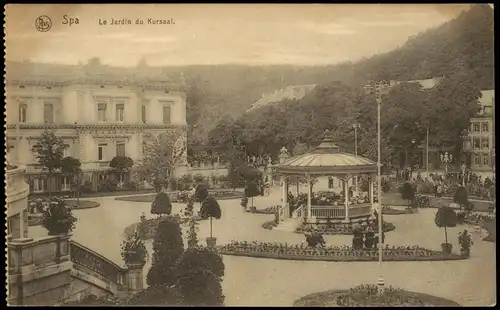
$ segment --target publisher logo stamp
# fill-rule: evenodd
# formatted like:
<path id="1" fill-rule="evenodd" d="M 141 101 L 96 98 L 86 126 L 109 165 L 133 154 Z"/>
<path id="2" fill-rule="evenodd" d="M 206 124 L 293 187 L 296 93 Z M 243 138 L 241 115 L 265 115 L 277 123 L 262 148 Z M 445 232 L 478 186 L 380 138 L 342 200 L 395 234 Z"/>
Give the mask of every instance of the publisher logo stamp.
<path id="1" fill-rule="evenodd" d="M 41 14 L 35 21 L 35 27 L 38 31 L 42 32 L 46 32 L 50 30 L 52 26 L 52 22 L 50 18 L 48 16 L 42 15 Z"/>

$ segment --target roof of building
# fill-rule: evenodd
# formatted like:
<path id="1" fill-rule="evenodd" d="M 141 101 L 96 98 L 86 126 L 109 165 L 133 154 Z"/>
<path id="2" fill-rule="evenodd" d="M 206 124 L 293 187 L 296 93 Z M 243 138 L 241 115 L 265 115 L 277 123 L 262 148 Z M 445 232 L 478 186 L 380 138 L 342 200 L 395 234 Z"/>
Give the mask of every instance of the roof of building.
<path id="1" fill-rule="evenodd" d="M 49 81 L 55 83 L 59 83 L 77 80 L 96 80 L 110 82 L 153 82 L 174 83 L 167 75 L 164 68 L 143 66 L 134 68 L 120 67 L 114 67 L 97 63 L 91 63 L 75 65 L 68 65 L 26 62 L 6 62 L 6 81 L 23 81 L 38 80 Z"/>
<path id="2" fill-rule="evenodd" d="M 333 141 L 331 135 L 327 133 L 321 144 L 311 152 L 293 157 L 277 167 L 277 172 L 286 175 L 306 174 L 315 175 L 334 175 L 352 173 L 375 173 L 377 169 L 376 163 L 369 159 L 349 153 L 341 152 L 339 147 Z"/>

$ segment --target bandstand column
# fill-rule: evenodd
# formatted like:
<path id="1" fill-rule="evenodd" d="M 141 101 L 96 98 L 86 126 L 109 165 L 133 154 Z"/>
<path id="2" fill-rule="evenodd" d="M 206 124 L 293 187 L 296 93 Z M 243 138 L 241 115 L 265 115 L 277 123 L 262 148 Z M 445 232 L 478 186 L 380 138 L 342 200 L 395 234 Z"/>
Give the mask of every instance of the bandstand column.
<path id="1" fill-rule="evenodd" d="M 348 178 L 347 176 L 345 180 L 344 178 L 344 184 L 345 202 L 345 221 L 348 222 L 349 220 L 349 189 Z"/>
<path id="2" fill-rule="evenodd" d="M 370 175 L 369 180 L 369 196 L 371 205 L 373 206 L 374 200 L 374 190 L 373 179 Z"/>
<path id="3" fill-rule="evenodd" d="M 312 213 L 312 208 L 311 201 L 312 191 L 311 180 L 312 179 L 308 178 L 308 194 L 307 211 L 307 218 L 310 220 Z"/>

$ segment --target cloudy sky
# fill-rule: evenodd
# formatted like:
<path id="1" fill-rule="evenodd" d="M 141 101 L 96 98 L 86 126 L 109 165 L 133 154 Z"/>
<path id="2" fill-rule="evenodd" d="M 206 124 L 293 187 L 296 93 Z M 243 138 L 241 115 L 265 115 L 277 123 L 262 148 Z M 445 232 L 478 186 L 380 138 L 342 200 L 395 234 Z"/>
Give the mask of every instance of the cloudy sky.
<path id="1" fill-rule="evenodd" d="M 405 43 L 408 37 L 429 28 L 437 26 L 457 16 L 467 5 L 432 4 L 428 5 L 365 5 L 322 5 L 304 4 L 272 5 L 268 4 L 230 5 L 159 4 L 131 5 L 88 4 L 82 5 L 29 5 L 15 4 L 6 6 L 6 59 L 11 60 L 25 60 L 74 64 L 97 56 L 105 64 L 120 66 L 135 66 L 142 57 L 150 65 L 178 65 L 236 63 L 256 65 L 267 64 L 294 64 L 305 65 L 332 64 L 349 60 L 353 61 L 378 53 L 387 52 Z M 49 16 L 53 27 L 47 32 L 38 32 L 35 27 L 35 19 L 41 15 Z M 100 25 L 104 20 L 119 19 L 131 19 L 132 25 Z M 148 25 L 148 18 L 167 20 L 174 19 L 175 25 Z M 68 25 L 62 24 L 65 15 L 77 19 L 79 24 Z M 144 25 L 135 25 L 137 19 L 144 20 Z"/>

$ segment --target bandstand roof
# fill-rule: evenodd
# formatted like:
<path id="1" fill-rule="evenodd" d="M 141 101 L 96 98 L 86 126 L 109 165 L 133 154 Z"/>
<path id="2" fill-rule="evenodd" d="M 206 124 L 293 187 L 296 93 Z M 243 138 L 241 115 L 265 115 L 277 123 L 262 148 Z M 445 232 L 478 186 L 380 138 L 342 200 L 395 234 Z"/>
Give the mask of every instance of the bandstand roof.
<path id="1" fill-rule="evenodd" d="M 339 147 L 333 142 L 333 138 L 329 133 L 325 133 L 323 141 L 317 148 L 312 151 L 289 159 L 276 167 L 276 172 L 280 174 L 289 175 L 302 175 L 306 174 L 313 175 L 330 175 L 368 173 L 376 173 L 377 169 L 377 164 L 373 161 L 364 157 L 348 153 L 341 152 Z"/>

